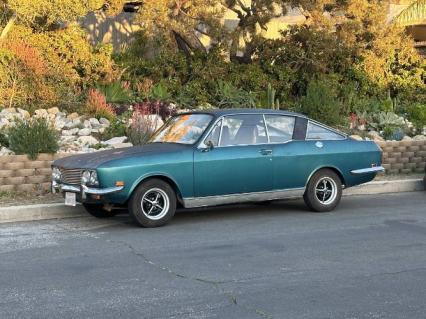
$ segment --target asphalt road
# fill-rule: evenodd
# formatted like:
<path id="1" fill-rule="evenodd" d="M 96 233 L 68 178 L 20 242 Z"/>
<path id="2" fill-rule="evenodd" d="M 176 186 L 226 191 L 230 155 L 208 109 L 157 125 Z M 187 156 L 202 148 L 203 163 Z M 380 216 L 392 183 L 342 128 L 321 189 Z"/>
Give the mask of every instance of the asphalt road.
<path id="1" fill-rule="evenodd" d="M 265 318 L 411 318 L 426 318 L 426 192 L 373 196 L 346 196 L 334 213 L 317 214 L 306 211 L 302 201 L 288 201 L 265 206 L 255 205 L 237 206 L 179 212 L 168 226 L 155 229 L 144 229 L 134 226 L 125 214 L 108 220 L 97 220 L 92 217 L 0 225 L 0 318 Z"/>

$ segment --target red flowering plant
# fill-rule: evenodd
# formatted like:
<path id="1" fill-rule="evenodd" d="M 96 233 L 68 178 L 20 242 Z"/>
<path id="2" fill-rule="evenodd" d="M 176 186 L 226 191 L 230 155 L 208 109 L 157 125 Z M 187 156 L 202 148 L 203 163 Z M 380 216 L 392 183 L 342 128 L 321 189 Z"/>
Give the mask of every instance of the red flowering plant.
<path id="1" fill-rule="evenodd" d="M 88 114 L 97 118 L 106 118 L 111 121 L 116 115 L 114 110 L 112 106 L 106 102 L 106 99 L 104 95 L 98 91 L 94 89 L 89 89 L 86 104 L 86 111 Z"/>
<path id="2" fill-rule="evenodd" d="M 353 130 L 357 129 L 363 131 L 368 123 L 367 116 L 367 114 L 365 113 L 355 114 L 357 113 L 351 113 L 349 117 L 350 129 Z"/>

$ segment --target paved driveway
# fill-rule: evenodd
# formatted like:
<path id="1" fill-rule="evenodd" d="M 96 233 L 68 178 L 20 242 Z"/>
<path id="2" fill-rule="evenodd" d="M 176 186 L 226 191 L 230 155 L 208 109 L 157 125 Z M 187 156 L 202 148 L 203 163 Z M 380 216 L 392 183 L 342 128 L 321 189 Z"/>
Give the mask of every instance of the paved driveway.
<path id="1" fill-rule="evenodd" d="M 426 318 L 426 192 L 419 192 L 377 196 L 345 197 L 335 213 L 316 214 L 306 211 L 302 201 L 290 201 L 264 206 L 254 205 L 227 207 L 179 212 L 169 226 L 155 229 L 136 228 L 125 215 L 106 220 L 97 220 L 92 217 L 0 225 L 0 318 L 254 318 Z"/>

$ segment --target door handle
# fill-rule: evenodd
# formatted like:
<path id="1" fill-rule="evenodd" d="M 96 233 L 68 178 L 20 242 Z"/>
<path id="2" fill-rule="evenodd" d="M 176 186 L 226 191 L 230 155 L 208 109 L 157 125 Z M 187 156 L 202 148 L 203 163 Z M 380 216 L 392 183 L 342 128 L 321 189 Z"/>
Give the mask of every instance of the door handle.
<path id="1" fill-rule="evenodd" d="M 265 155 L 272 155 L 273 151 L 270 149 L 261 149 L 259 152 L 260 154 Z"/>

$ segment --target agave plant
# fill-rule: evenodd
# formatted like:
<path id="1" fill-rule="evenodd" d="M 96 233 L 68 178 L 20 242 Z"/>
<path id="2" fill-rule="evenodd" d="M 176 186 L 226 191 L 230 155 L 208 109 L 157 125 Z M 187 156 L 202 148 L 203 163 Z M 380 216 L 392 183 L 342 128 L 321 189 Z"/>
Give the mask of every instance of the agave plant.
<path id="1" fill-rule="evenodd" d="M 404 128 L 406 127 L 406 123 L 403 117 L 399 116 L 396 114 L 392 112 L 380 112 L 374 115 L 372 121 L 368 124 L 372 127 L 377 130 L 382 130 L 386 127 L 400 128 Z"/>
<path id="2" fill-rule="evenodd" d="M 117 104 L 122 103 L 128 103 L 130 100 L 130 95 L 129 91 L 126 87 L 126 86 L 119 82 L 113 82 L 113 83 L 101 85 L 100 84 L 96 86 L 96 89 L 105 96 L 107 103 Z"/>
<path id="3" fill-rule="evenodd" d="M 426 0 L 415 0 L 406 8 L 399 13 L 394 19 L 395 22 L 401 25 L 410 25 L 415 23 L 420 22 L 426 19 Z"/>

